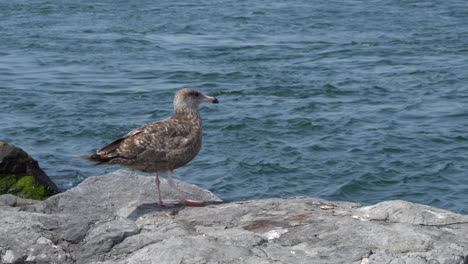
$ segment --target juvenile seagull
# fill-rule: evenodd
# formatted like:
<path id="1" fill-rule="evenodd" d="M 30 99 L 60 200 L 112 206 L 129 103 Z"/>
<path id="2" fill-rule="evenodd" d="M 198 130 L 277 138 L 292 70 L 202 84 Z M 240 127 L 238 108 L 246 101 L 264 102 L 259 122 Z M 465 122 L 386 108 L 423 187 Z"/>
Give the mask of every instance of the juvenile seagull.
<path id="1" fill-rule="evenodd" d="M 111 164 L 119 164 L 132 170 L 136 170 L 148 173 L 156 173 L 156 178 L 155 180 L 157 188 L 158 202 L 161 207 L 169 204 L 163 203 L 161 199 L 159 174 L 169 174 L 168 183 L 174 189 L 185 204 L 192 206 L 203 206 L 203 201 L 188 200 L 176 186 L 172 178 L 173 170 L 186 164 L 192 160 L 198 153 L 202 144 L 202 121 L 198 108 L 200 103 L 219 103 L 215 97 L 206 96 L 197 90 L 189 88 L 184 88 L 176 92 L 174 99 L 174 105 L 175 115 L 163 120 L 148 123 L 131 131 L 124 136 L 112 142 L 98 150 L 96 154 L 80 156 L 83 159 L 96 162 L 96 165 Z"/>

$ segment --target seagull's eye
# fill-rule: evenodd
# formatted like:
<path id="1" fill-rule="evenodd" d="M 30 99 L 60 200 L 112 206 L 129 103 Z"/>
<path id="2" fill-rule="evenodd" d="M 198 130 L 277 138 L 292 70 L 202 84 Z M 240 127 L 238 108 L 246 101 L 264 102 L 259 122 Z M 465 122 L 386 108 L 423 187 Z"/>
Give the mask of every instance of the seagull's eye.
<path id="1" fill-rule="evenodd" d="M 194 92 L 196 91 L 190 93 L 191 96 L 199 97 L 200 95 L 200 93 L 198 92 Z"/>

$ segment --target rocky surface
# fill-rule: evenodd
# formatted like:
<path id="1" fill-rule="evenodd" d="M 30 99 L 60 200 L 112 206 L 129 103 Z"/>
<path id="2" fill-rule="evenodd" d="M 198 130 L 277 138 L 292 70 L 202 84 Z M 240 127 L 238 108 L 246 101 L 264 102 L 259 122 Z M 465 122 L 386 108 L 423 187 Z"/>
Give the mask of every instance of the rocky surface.
<path id="1" fill-rule="evenodd" d="M 17 147 L 0 140 L 0 194 L 10 193 L 27 198 L 43 200 L 44 199 L 60 192 L 59 188 L 55 185 L 52 181 L 38 165 L 38 162 L 20 148 Z"/>
<path id="2" fill-rule="evenodd" d="M 178 186 L 187 193 L 188 198 L 209 201 L 205 207 L 188 207 L 160 208 L 155 203 L 156 199 L 154 177 L 146 177 L 120 170 L 103 176 L 90 177 L 76 187 L 43 201 L 28 205 L 28 201 L 12 202 L 12 197 L 0 196 L 0 263 L 222 263 L 274 263 L 429 264 L 468 264 L 468 215 L 461 215 L 436 208 L 402 201 L 390 201 L 368 206 L 347 202 L 333 202 L 307 197 L 296 197 L 224 203 L 211 193 L 188 183 L 177 182 Z M 161 181 L 163 199 L 178 201 L 166 182 Z"/>

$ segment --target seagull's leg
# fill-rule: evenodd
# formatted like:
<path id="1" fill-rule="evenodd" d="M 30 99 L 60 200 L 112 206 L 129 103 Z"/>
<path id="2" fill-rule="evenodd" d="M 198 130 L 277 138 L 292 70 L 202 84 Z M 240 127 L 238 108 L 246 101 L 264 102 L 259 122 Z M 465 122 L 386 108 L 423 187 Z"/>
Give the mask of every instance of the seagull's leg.
<path id="1" fill-rule="evenodd" d="M 162 205 L 161 195 L 160 192 L 160 183 L 159 176 L 157 173 L 156 176 L 155 180 L 157 188 L 158 202 L 161 207 Z"/>
<path id="2" fill-rule="evenodd" d="M 171 204 L 163 203 L 161 198 L 160 183 L 159 176 L 157 173 L 156 176 L 155 180 L 157 188 L 158 202 L 159 206 L 161 206 L 161 207 L 163 206 L 172 207 L 175 205 Z"/>
<path id="3" fill-rule="evenodd" d="M 168 181 L 169 185 L 176 191 L 179 196 L 183 201 L 185 205 L 190 206 L 203 206 L 205 202 L 196 200 L 190 200 L 185 197 L 180 189 L 178 189 L 172 178 L 173 172 L 172 174 L 172 171 L 167 174 L 169 174 Z"/>

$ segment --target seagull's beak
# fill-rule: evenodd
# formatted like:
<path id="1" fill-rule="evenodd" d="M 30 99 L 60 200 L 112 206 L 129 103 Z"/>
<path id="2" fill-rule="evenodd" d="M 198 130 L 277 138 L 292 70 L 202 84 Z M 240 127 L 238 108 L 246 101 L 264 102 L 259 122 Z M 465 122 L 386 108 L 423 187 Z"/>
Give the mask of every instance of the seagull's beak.
<path id="1" fill-rule="evenodd" d="M 219 102 L 217 98 L 209 96 L 204 96 L 203 101 L 204 102 L 218 104 Z"/>

